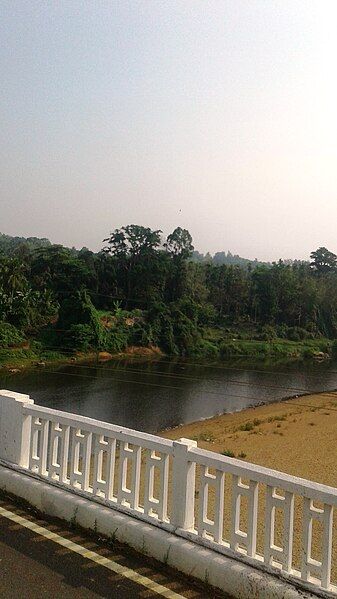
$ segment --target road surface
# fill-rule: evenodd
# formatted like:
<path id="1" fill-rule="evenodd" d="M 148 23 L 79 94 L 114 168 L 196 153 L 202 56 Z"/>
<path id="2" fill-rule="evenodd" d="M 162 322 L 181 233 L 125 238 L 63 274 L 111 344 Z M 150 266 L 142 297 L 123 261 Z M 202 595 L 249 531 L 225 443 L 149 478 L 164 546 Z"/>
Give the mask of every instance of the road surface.
<path id="1" fill-rule="evenodd" d="M 95 535 L 69 528 L 64 523 L 43 518 L 32 510 L 19 506 L 10 499 L 0 497 L 0 597 L 7 599 L 45 599 L 97 599 L 102 597 L 124 599 L 146 598 L 189 599 L 212 599 L 225 598 L 223 594 L 196 583 L 166 566 L 136 553 L 126 546 L 101 540 Z"/>

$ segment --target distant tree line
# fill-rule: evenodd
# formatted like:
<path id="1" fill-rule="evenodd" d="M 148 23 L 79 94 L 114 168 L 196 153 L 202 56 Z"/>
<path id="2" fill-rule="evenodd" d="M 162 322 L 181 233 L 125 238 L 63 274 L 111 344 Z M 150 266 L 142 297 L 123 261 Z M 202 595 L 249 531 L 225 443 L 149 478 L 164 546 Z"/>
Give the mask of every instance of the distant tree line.
<path id="1" fill-rule="evenodd" d="M 212 350 L 203 333 L 207 326 L 230 331 L 251 330 L 255 336 L 299 339 L 323 336 L 337 338 L 337 256 L 323 247 L 311 253 L 311 262 L 246 263 L 223 263 L 220 252 L 210 260 L 198 257 L 194 251 L 192 238 L 188 230 L 178 227 L 165 239 L 160 231 L 137 225 L 127 225 L 110 233 L 105 240 L 101 252 L 95 253 L 85 248 L 79 251 L 33 238 L 27 240 L 0 235 L 0 344 L 4 347 L 19 343 L 23 339 L 32 338 L 51 347 L 64 346 L 81 349 L 98 348 L 119 352 L 128 345 L 157 345 L 169 354 L 194 355 Z"/>

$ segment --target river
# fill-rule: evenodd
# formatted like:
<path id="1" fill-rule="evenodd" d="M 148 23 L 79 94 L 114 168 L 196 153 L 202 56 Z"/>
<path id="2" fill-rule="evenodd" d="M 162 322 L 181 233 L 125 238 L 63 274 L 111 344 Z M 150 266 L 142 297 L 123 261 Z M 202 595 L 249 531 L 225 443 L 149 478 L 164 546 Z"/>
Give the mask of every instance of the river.
<path id="1" fill-rule="evenodd" d="M 37 404 L 82 415 L 148 432 L 155 432 L 181 424 L 210 417 L 221 413 L 238 411 L 261 402 L 270 402 L 303 393 L 337 389 L 337 361 L 329 361 L 318 363 L 308 362 L 288 365 L 228 363 L 209 365 L 164 359 L 155 362 L 123 361 L 112 361 L 102 364 L 76 364 L 23 371 L 16 374 L 0 374 L 0 388 L 29 394 Z"/>

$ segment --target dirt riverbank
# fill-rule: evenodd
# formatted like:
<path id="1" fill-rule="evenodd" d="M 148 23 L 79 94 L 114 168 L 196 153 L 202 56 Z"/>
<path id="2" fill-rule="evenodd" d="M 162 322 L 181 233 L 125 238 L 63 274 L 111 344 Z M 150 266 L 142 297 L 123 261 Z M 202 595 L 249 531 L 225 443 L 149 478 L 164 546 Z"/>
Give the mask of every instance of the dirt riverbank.
<path id="1" fill-rule="evenodd" d="M 248 409 L 236 413 L 223 415 L 181 426 L 161 433 L 162 436 L 173 439 L 183 437 L 196 439 L 200 447 L 221 453 L 226 452 L 244 460 L 329 485 L 337 487 L 336 451 L 337 411 L 337 392 L 311 395 Z"/>
<path id="2" fill-rule="evenodd" d="M 322 393 L 262 406 L 193 423 L 162 432 L 163 436 L 173 439 L 182 437 L 196 439 L 200 447 L 242 459 L 260 465 L 331 486 L 337 487 L 336 448 L 337 414 L 337 393 Z M 302 529 L 302 502 L 300 497 L 295 497 L 293 561 L 293 567 L 300 569 L 301 561 Z M 264 485 L 260 485 L 259 494 L 257 541 L 257 550 L 263 553 L 264 541 L 264 518 L 265 490 Z M 316 522 L 313 527 L 312 548 L 312 557 L 320 561 L 322 554 L 322 529 Z M 283 547 L 283 518 L 278 515 L 275 521 L 275 539 L 278 546 Z M 332 568 L 332 581 L 337 584 L 337 543 L 335 538 L 333 545 Z M 247 530 L 247 500 L 243 499 L 240 520 L 241 530 Z M 224 520 L 224 538 L 228 539 L 230 532 L 230 509 L 225 507 Z M 209 487 L 208 512 L 210 519 L 214 518 L 214 487 Z M 225 494 L 225 506 L 231 506 L 231 481 L 226 477 Z M 200 472 L 197 467 L 196 478 L 196 512 L 198 512 L 198 495 Z M 335 536 L 337 529 L 337 513 L 335 512 L 333 530 Z"/>

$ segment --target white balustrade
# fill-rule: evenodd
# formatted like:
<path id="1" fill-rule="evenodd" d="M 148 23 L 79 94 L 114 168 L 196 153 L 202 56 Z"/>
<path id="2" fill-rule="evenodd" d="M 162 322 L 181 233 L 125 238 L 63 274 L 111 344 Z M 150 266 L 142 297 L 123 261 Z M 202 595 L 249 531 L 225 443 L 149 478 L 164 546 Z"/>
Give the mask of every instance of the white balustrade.
<path id="1" fill-rule="evenodd" d="M 25 469 L 28 474 L 37 476 L 76 493 L 81 493 L 95 501 L 102 501 L 114 509 L 124 510 L 135 516 L 220 552 L 274 571 L 326 590 L 337 592 L 336 579 L 331 582 L 333 533 L 337 536 L 333 518 L 334 509 L 337 505 L 337 489 L 291 476 L 198 448 L 196 442 L 186 439 L 172 441 L 81 416 L 37 406 L 28 397 L 0 390 L 0 459 L 3 463 Z M 295 517 L 300 519 L 297 523 L 297 529 L 301 528 L 300 567 L 294 565 Z M 319 559 L 313 557 L 314 522 L 321 526 L 321 550 Z M 302 506 L 301 514 L 295 516 L 295 506 L 300 502 Z M 276 511 L 281 517 L 276 535 Z"/>

